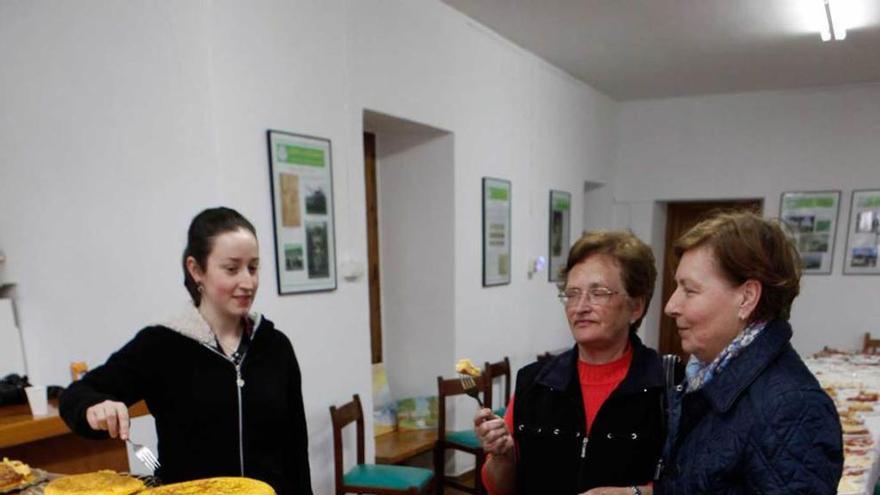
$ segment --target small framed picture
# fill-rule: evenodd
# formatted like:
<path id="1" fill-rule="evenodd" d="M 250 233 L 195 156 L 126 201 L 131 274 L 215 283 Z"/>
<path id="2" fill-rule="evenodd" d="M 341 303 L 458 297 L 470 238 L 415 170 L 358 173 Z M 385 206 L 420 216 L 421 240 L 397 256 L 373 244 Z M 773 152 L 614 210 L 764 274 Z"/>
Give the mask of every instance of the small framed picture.
<path id="1" fill-rule="evenodd" d="M 840 191 L 810 191 L 808 192 L 786 192 L 782 194 L 780 205 L 780 218 L 787 226 L 797 247 L 802 260 L 804 274 L 831 274 L 833 253 L 839 209 Z"/>
<path id="2" fill-rule="evenodd" d="M 332 290 L 336 288 L 335 239 L 331 147 L 331 142 L 327 139 L 273 130 L 268 130 L 267 135 L 276 263 L 277 287 L 279 295 Z"/>
<path id="3" fill-rule="evenodd" d="M 571 194 L 563 191 L 551 190 L 549 204 L 549 229 L 548 236 L 549 242 L 548 253 L 548 281 L 553 282 L 561 281 L 561 272 L 566 264 L 570 241 Z"/>
<path id="4" fill-rule="evenodd" d="M 872 190 L 854 190 L 852 194 L 848 227 L 846 252 L 844 262 L 843 273 L 849 275 L 880 274 L 880 266 L 878 266 L 878 249 L 880 249 L 880 189 Z"/>
<path id="5" fill-rule="evenodd" d="M 509 284 L 511 279 L 511 184 L 508 180 L 484 177 L 482 181 L 482 210 L 483 248 L 483 287 Z"/>

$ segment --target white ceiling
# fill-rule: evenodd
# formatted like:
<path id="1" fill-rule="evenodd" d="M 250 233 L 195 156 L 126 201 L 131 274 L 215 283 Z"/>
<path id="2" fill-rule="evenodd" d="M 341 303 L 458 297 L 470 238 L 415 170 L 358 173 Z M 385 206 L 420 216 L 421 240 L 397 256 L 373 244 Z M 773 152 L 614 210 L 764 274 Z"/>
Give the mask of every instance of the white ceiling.
<path id="1" fill-rule="evenodd" d="M 850 25 L 845 41 L 821 42 L 817 24 L 824 21 L 821 0 L 442 0 L 448 4 L 618 101 L 627 100 L 848 84 L 880 81 L 880 0 L 838 0 Z"/>

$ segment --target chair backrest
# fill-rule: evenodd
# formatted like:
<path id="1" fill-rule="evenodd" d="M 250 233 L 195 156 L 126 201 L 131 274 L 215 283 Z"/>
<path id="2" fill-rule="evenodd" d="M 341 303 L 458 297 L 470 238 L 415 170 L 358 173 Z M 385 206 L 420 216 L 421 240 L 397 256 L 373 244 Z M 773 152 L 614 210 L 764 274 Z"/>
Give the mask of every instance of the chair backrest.
<path id="1" fill-rule="evenodd" d="M 357 464 L 363 464 L 365 459 L 364 446 L 364 421 L 361 403 L 358 394 L 354 394 L 352 401 L 338 407 L 334 406 L 330 406 L 330 411 L 333 433 L 335 476 L 336 486 L 340 488 L 343 484 L 343 475 L 344 471 L 343 460 L 342 430 L 350 423 L 356 422 L 357 434 Z"/>
<path id="2" fill-rule="evenodd" d="M 864 338 L 862 352 L 870 354 L 874 354 L 880 352 L 880 339 L 872 339 L 870 332 L 866 332 Z"/>
<path id="3" fill-rule="evenodd" d="M 485 389 L 484 393 L 485 401 L 485 405 L 491 409 L 498 409 L 493 406 L 493 386 L 496 378 L 503 377 L 504 383 L 504 392 L 503 401 L 499 407 L 506 407 L 510 399 L 511 389 L 511 371 L 509 359 L 506 355 L 503 360 L 494 363 L 486 362 L 484 366 L 484 374 L 488 378 L 484 381 Z"/>
<path id="4" fill-rule="evenodd" d="M 446 398 L 466 394 L 459 378 L 444 379 L 441 375 L 437 377 L 438 389 L 438 439 L 444 438 L 446 431 Z M 485 373 L 478 378 L 475 378 L 478 390 L 484 393 L 485 389 Z"/>
<path id="5" fill-rule="evenodd" d="M 72 362 L 70 365 L 71 381 L 74 382 L 79 380 L 84 374 L 88 372 L 88 365 L 84 362 Z"/>

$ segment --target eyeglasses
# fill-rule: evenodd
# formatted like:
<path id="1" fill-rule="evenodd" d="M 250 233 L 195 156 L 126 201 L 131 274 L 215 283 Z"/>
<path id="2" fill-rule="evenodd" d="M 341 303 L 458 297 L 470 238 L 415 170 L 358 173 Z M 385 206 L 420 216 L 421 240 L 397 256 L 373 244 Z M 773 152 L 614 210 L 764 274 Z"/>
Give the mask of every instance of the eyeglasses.
<path id="1" fill-rule="evenodd" d="M 621 293 L 617 291 L 604 287 L 593 287 L 585 291 L 578 288 L 568 288 L 558 294 L 559 301 L 567 308 L 577 307 L 584 297 L 588 305 L 595 306 L 602 306 L 608 304 L 612 296 Z"/>

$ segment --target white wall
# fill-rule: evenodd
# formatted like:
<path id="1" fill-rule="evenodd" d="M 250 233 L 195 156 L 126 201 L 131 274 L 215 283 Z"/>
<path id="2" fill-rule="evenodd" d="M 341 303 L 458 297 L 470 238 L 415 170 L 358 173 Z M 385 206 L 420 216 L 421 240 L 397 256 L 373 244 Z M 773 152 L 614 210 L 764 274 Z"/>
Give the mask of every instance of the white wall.
<path id="1" fill-rule="evenodd" d="M 451 131 L 455 136 L 453 198 L 454 355 L 481 361 L 510 355 L 516 368 L 542 351 L 571 342 L 553 287 L 542 275 L 527 280 L 527 261 L 547 250 L 547 196 L 550 188 L 573 192 L 572 226 L 581 225 L 583 181 L 607 182 L 614 151 L 615 103 L 484 29 L 448 7 L 433 0 L 296 0 L 157 2 L 14 0 L 0 3 L 0 237 L 0 246 L 9 257 L 3 276 L 16 282 L 27 356 L 35 382 L 66 383 L 68 362 L 79 359 L 97 365 L 145 324 L 163 318 L 185 299 L 179 264 L 186 226 L 197 210 L 222 203 L 237 208 L 254 222 L 261 240 L 263 286 L 255 304 L 292 339 L 303 370 L 313 481 L 316 493 L 332 493 L 332 458 L 328 406 L 360 393 L 369 411 L 371 399 L 367 281 L 344 282 L 334 292 L 280 297 L 275 294 L 265 130 L 271 128 L 328 137 L 333 144 L 337 260 L 366 260 L 364 193 L 361 138 L 363 109 L 368 108 Z M 480 275 L 480 177 L 500 176 L 513 182 L 513 269 L 511 285 L 483 290 Z M 464 424 L 473 410 L 457 408 Z"/>
<path id="2" fill-rule="evenodd" d="M 662 300 L 662 269 L 665 250 L 666 206 L 656 202 L 642 201 L 629 203 L 617 204 L 617 215 L 613 215 L 614 228 L 629 229 L 638 237 L 651 245 L 655 259 L 655 263 L 658 271 L 654 292 L 638 332 L 645 344 L 656 349 L 659 345 L 659 329 L 661 312 L 665 301 Z"/>
<path id="3" fill-rule="evenodd" d="M 600 183 L 587 183 L 584 188 L 583 195 L 584 199 L 583 206 L 583 215 L 584 223 L 581 229 L 575 229 L 572 242 L 574 242 L 583 231 L 615 229 L 613 210 L 614 206 L 613 199 L 613 189 L 610 184 Z"/>
<path id="4" fill-rule="evenodd" d="M 348 12 L 352 70 L 352 120 L 364 108 L 448 130 L 454 134 L 455 291 L 454 350 L 456 357 L 469 357 L 478 363 L 510 356 L 514 370 L 533 360 L 536 353 L 571 345 L 571 339 L 554 287 L 543 273 L 528 280 L 528 261 L 539 255 L 547 256 L 548 198 L 550 188 L 573 192 L 573 237 L 584 220 L 580 215 L 584 181 L 610 181 L 609 168 L 614 155 L 615 103 L 438 2 L 351 2 Z M 481 287 L 481 179 L 484 175 L 512 180 L 512 284 L 489 288 Z M 460 429 L 468 425 L 475 405 L 461 401 L 451 408 Z"/>
<path id="5" fill-rule="evenodd" d="M 810 90 L 658 100 L 622 104 L 619 122 L 619 144 L 614 182 L 615 200 L 630 208 L 630 223 L 638 233 L 651 231 L 653 202 L 701 199 L 764 198 L 765 216 L 777 217 L 782 191 L 841 189 L 841 207 L 831 275 L 804 275 L 800 294 L 793 307 L 794 345 L 801 354 L 813 353 L 826 344 L 856 350 L 865 331 L 879 332 L 880 308 L 875 299 L 880 287 L 880 277 L 842 275 L 848 216 L 852 189 L 880 187 L 880 139 L 880 84 Z M 651 236 L 655 249 L 663 244 L 662 230 Z"/>
<path id="6" fill-rule="evenodd" d="M 140 326 L 159 317 L 184 299 L 180 261 L 188 220 L 199 208 L 220 202 L 208 87 L 209 78 L 203 1 L 181 5 L 124 3 L 20 2 L 0 2 L 0 205 L 0 244 L 7 254 L 6 278 L 17 283 L 19 313 L 32 380 L 39 383 L 65 383 L 69 361 L 83 360 L 95 365 L 132 336 Z"/>
<path id="7" fill-rule="evenodd" d="M 332 144 L 335 233 L 337 265 L 346 258 L 365 259 L 363 188 L 362 178 L 352 184 L 351 170 L 362 164 L 362 153 L 351 149 L 345 112 L 347 104 L 345 2 L 337 0 L 269 0 L 250 2 L 217 0 L 203 12 L 210 27 L 211 67 L 210 78 L 220 180 L 219 197 L 239 205 L 262 235 L 261 256 L 264 260 L 274 260 L 265 131 L 269 128 L 329 138 Z M 368 405 L 371 388 L 368 300 L 364 279 L 351 284 L 339 276 L 337 291 L 279 297 L 274 287 L 274 262 L 262 264 L 263 287 L 255 305 L 291 337 L 302 370 L 313 485 L 316 493 L 331 492 L 333 452 L 328 406 L 349 401 L 356 392 Z"/>

